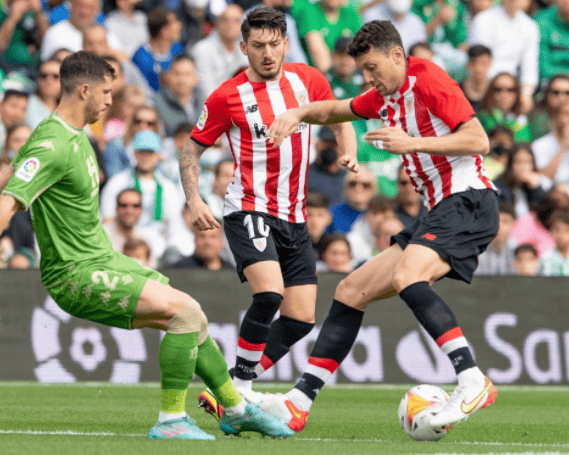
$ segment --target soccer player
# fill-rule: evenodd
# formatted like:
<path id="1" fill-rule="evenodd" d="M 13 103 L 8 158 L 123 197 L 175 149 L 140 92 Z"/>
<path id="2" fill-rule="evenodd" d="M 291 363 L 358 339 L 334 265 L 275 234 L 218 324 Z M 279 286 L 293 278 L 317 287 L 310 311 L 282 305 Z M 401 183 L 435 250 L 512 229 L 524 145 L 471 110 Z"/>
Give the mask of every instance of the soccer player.
<path id="1" fill-rule="evenodd" d="M 267 133 L 277 146 L 303 122 L 333 123 L 364 118 L 379 118 L 384 128 L 368 132 L 364 139 L 391 153 L 402 155 L 405 170 L 416 190 L 422 194 L 429 213 L 391 238 L 391 246 L 342 280 L 336 290 L 332 306 L 320 332 L 302 378 L 288 394 L 264 396 L 261 408 L 279 416 L 298 431 L 302 428 L 310 407 L 318 393 L 352 348 L 368 304 L 398 294 L 413 312 L 418 321 L 448 356 L 458 376 L 458 385 L 447 406 L 431 420 L 434 427 L 445 426 L 463 419 L 473 412 L 494 403 L 497 393 L 496 388 L 477 366 L 452 310 L 430 287 L 434 282 L 445 277 L 471 282 L 478 258 L 498 232 L 498 206 L 496 190 L 484 173 L 481 156 L 489 151 L 488 139 L 473 110 L 457 84 L 440 68 L 428 61 L 412 57 L 406 58 L 398 32 L 389 21 L 374 21 L 364 25 L 355 36 L 348 51 L 362 71 L 365 81 L 373 86 L 370 90 L 350 100 L 317 102 L 290 110 L 272 123 Z"/>
<path id="2" fill-rule="evenodd" d="M 242 282 L 248 281 L 253 294 L 253 301 L 242 322 L 239 334 L 234 380 L 237 388 L 251 389 L 253 379 L 273 365 L 289 351 L 292 345 L 309 333 L 313 329 L 316 295 L 316 269 L 311 240 L 307 231 L 305 204 L 307 176 L 309 161 L 310 126 L 301 122 L 294 133 L 277 146 L 269 144 L 266 131 L 275 118 L 290 109 L 313 101 L 334 99 L 330 86 L 323 75 L 316 70 L 303 64 L 283 63 L 288 47 L 286 19 L 282 12 L 261 6 L 251 11 L 242 24 L 241 50 L 249 59 L 249 68 L 224 83 L 209 96 L 200 118 L 180 158 L 181 179 L 185 190 L 193 224 L 199 231 L 220 227 L 210 208 L 202 201 L 198 191 L 198 157 L 224 133 L 228 137 L 235 162 L 233 182 L 228 186 L 224 209 L 224 229 L 237 264 L 237 272 Z M 354 173 L 358 171 L 355 134 L 350 124 L 334 125 L 339 148 L 344 152 L 341 163 Z M 280 308 L 280 317 L 273 322 L 273 318 Z"/>
<path id="3" fill-rule="evenodd" d="M 93 53 L 82 51 L 68 56 L 60 67 L 61 100 L 55 112 L 38 126 L 12 162 L 13 173 L 0 195 L 0 233 L 5 228 L 16 211 L 32 208 L 33 224 L 41 252 L 41 278 L 49 294 L 63 310 L 74 316 L 111 326 L 127 329 L 149 327 L 166 331 L 159 353 L 161 376 L 161 409 L 157 424 L 147 433 L 150 439 L 183 439 L 210 440 L 215 438 L 199 429 L 185 412 L 185 401 L 188 385 L 195 372 L 208 386 L 226 410 L 219 424 L 223 432 L 236 435 L 241 431 L 256 431 L 273 436 L 287 436 L 295 433 L 275 418 L 246 403 L 233 386 L 222 354 L 208 334 L 206 317 L 198 303 L 188 295 L 168 286 L 166 277 L 113 250 L 109 239 L 100 222 L 99 205 L 99 171 L 93 150 L 83 129 L 86 125 L 95 123 L 111 105 L 111 90 L 115 69 Z"/>

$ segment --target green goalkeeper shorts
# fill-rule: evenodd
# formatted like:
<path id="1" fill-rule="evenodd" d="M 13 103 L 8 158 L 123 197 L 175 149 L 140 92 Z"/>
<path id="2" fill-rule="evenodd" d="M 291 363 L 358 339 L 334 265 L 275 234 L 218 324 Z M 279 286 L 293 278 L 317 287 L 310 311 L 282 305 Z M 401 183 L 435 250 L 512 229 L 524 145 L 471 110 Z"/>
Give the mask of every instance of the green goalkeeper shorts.
<path id="1" fill-rule="evenodd" d="M 167 285 L 170 279 L 156 271 L 141 265 L 134 260 L 115 251 L 111 254 L 99 259 L 83 262 L 70 267 L 68 271 L 53 284 L 47 287 L 48 293 L 63 310 L 76 317 L 110 326 L 129 329 L 142 291 L 147 281 L 151 279 Z"/>

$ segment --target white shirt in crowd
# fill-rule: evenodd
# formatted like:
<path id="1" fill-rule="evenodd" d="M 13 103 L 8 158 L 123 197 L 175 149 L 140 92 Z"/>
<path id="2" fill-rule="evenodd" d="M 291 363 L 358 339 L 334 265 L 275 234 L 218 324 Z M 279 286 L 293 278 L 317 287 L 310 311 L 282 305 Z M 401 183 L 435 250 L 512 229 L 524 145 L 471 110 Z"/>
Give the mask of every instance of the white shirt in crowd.
<path id="1" fill-rule="evenodd" d="M 519 77 L 521 84 L 529 84 L 536 87 L 538 80 L 538 64 L 540 35 L 538 25 L 524 12 L 519 11 L 513 19 L 507 15 L 502 7 L 496 6 L 477 14 L 474 18 L 469 33 L 469 45 L 483 44 L 492 50 L 492 66 L 489 73 L 490 78 L 501 72 L 507 72 L 517 76 L 519 68 Z"/>
<path id="2" fill-rule="evenodd" d="M 536 162 L 537 168 L 543 168 L 547 166 L 560 149 L 561 145 L 557 140 L 553 133 L 550 133 L 533 142 L 531 146 Z M 569 185 L 569 153 L 565 153 L 562 158 L 555 176 L 553 180 L 556 183 L 561 183 Z"/>
<path id="3" fill-rule="evenodd" d="M 156 173 L 156 180 L 152 179 L 140 179 L 140 187 L 142 194 L 142 201 L 143 211 L 138 224 L 142 227 L 148 227 L 152 226 L 156 229 L 167 239 L 183 223 L 181 215 L 185 200 L 176 189 L 173 183 L 160 175 Z M 135 187 L 134 175 L 132 170 L 126 170 L 115 175 L 108 181 L 102 191 L 100 208 L 102 219 L 114 218 L 116 211 L 116 199 L 118 195 L 122 190 Z M 154 221 L 156 191 L 157 187 L 157 181 L 161 184 L 163 190 L 162 221 Z"/>
<path id="4" fill-rule="evenodd" d="M 137 49 L 149 40 L 149 34 L 147 26 L 147 15 L 141 11 L 135 11 L 133 17 L 127 17 L 118 10 L 114 10 L 107 15 L 105 22 L 105 27 L 109 33 L 113 34 L 120 40 L 121 48 L 129 57 L 133 56 Z"/>
<path id="5" fill-rule="evenodd" d="M 42 62 L 51 57 L 57 50 L 64 48 L 74 52 L 82 51 L 83 41 L 83 36 L 82 32 L 74 27 L 69 20 L 63 20 L 48 28 L 42 41 L 40 54 Z M 121 42 L 114 34 L 109 32 L 107 35 L 108 46 L 115 49 L 121 49 Z"/>

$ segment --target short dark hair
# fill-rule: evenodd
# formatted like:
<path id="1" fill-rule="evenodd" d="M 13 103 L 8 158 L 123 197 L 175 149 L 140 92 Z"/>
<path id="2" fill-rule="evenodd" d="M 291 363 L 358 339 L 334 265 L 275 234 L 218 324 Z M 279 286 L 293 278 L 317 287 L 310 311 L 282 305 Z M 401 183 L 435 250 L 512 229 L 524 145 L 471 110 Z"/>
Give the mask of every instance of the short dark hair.
<path id="1" fill-rule="evenodd" d="M 491 49 L 483 45 L 476 44 L 469 48 L 468 53 L 468 59 L 472 59 L 485 55 L 492 57 L 492 53 Z"/>
<path id="2" fill-rule="evenodd" d="M 320 252 L 322 256 L 331 244 L 338 241 L 342 242 L 348 246 L 349 251 L 351 256 L 351 246 L 347 238 L 344 234 L 338 233 L 332 233 L 334 234 L 327 235 L 322 239 L 321 244 L 321 248 Z"/>
<path id="3" fill-rule="evenodd" d="M 94 53 L 89 51 L 80 51 L 70 55 L 63 60 L 60 69 L 60 80 L 62 92 L 66 93 L 70 93 L 81 84 L 85 83 L 94 82 L 99 83 L 104 81 L 105 76 L 110 76 L 113 80 L 115 77 L 115 72 L 113 67 L 105 60 Z"/>
<path id="4" fill-rule="evenodd" d="M 170 68 L 171 67 L 175 64 L 182 61 L 188 61 L 192 63 L 193 64 L 195 64 L 195 62 L 193 58 L 187 54 L 185 53 L 179 53 L 181 54 L 177 54 L 172 60 L 171 64 Z"/>
<path id="5" fill-rule="evenodd" d="M 538 255 L 538 254 L 537 250 L 534 245 L 526 243 L 522 244 L 521 244 L 515 248 L 514 253 L 514 257 L 517 257 L 520 253 L 525 252 L 529 252 L 533 254 L 537 259 Z"/>
<path id="6" fill-rule="evenodd" d="M 28 99 L 29 96 L 28 93 L 19 90 L 13 89 L 9 89 L 4 92 L 4 94 L 2 100 L 2 102 L 6 101 L 10 98 L 13 97 L 24 98 Z"/>
<path id="7" fill-rule="evenodd" d="M 415 56 L 417 51 L 418 50 L 422 49 L 428 51 L 433 52 L 432 48 L 428 42 L 418 42 L 413 45 L 409 50 L 409 56 Z"/>
<path id="8" fill-rule="evenodd" d="M 557 210 L 552 213 L 549 223 L 551 228 L 556 222 L 560 222 L 569 225 L 569 211 L 567 210 Z"/>
<path id="9" fill-rule="evenodd" d="M 320 208 L 324 208 L 328 209 L 329 205 L 329 200 L 324 194 L 317 192 L 308 192 L 306 196 L 306 207 Z"/>
<path id="10" fill-rule="evenodd" d="M 403 48 L 402 40 L 400 34 L 390 21 L 386 21 L 374 20 L 363 25 L 361 29 L 356 34 L 348 47 L 348 53 L 351 57 L 355 58 L 368 52 L 372 47 L 387 54 L 393 48 L 397 46 Z"/>
<path id="11" fill-rule="evenodd" d="M 129 238 L 125 243 L 123 247 L 123 254 L 133 251 L 137 248 L 141 247 L 145 248 L 146 252 L 146 256 L 147 260 L 151 258 L 152 252 L 151 246 L 145 240 L 138 238 Z"/>
<path id="12" fill-rule="evenodd" d="M 162 28 L 169 24 L 169 16 L 175 13 L 168 8 L 164 7 L 156 7 L 149 12 L 147 16 L 147 21 L 148 31 L 151 38 L 155 38 L 159 35 Z"/>
<path id="13" fill-rule="evenodd" d="M 118 193 L 116 200 L 117 206 L 123 194 L 128 193 L 135 193 L 139 195 L 142 201 L 142 193 L 138 190 L 135 188 L 126 188 Z"/>
<path id="14" fill-rule="evenodd" d="M 241 31 L 244 41 L 247 41 L 251 30 L 253 28 L 275 31 L 279 32 L 283 38 L 286 36 L 287 28 L 286 17 L 282 12 L 273 8 L 263 7 L 259 7 L 252 10 L 247 16 L 243 22 L 241 27 Z"/>
<path id="15" fill-rule="evenodd" d="M 370 201 L 368 207 L 368 212 L 377 213 L 383 213 L 391 211 L 395 212 L 397 207 L 395 201 L 384 196 L 376 195 Z"/>
<path id="16" fill-rule="evenodd" d="M 511 204 L 506 202 L 503 202 L 499 203 L 499 213 L 502 213 L 510 215 L 514 220 L 517 218 L 514 206 Z"/>

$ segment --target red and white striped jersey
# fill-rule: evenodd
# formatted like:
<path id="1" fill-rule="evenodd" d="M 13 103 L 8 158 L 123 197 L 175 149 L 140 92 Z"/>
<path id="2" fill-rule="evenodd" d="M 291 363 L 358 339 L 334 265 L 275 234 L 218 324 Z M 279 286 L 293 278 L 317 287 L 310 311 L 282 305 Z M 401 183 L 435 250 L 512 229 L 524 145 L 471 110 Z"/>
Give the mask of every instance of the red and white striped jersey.
<path id="1" fill-rule="evenodd" d="M 291 109 L 314 101 L 334 99 L 329 83 L 319 71 L 303 64 L 285 63 L 283 67 L 283 75 L 278 81 L 264 82 L 251 82 L 244 72 L 224 83 L 212 93 L 206 102 L 201 116 L 191 136 L 196 143 L 210 147 L 222 133 L 227 134 L 235 162 L 233 182 L 228 186 L 225 202 L 224 216 L 236 211 L 260 211 L 293 223 L 306 222 L 305 201 L 309 163 L 310 135 L 310 126 L 303 122 L 297 130 L 278 147 L 268 145 L 265 133 L 276 117 Z"/>
<path id="2" fill-rule="evenodd" d="M 381 96 L 375 88 L 354 98 L 350 104 L 355 114 L 364 118 L 379 118 L 385 127 L 400 127 L 412 137 L 421 137 L 444 136 L 452 133 L 462 124 L 474 117 L 475 113 L 459 86 L 446 72 L 436 65 L 426 60 L 409 57 L 406 79 L 400 90 L 395 94 L 388 96 Z M 478 189 L 496 189 L 485 173 L 480 155 L 464 156 L 445 156 L 422 153 L 403 154 L 403 162 L 406 170 L 416 191 L 424 196 L 425 205 L 430 209 L 443 199 L 454 193 L 465 191 L 469 188 Z"/>

